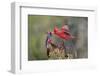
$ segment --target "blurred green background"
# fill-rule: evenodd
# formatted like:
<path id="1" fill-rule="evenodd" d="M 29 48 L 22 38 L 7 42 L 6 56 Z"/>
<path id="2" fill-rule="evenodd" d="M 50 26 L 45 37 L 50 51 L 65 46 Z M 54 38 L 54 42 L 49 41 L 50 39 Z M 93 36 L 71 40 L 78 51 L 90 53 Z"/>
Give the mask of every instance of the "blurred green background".
<path id="1" fill-rule="evenodd" d="M 66 46 L 73 46 L 73 48 L 69 50 L 71 51 L 71 52 L 76 54 L 78 56 L 75 58 L 88 58 L 88 18 L 86 17 L 79 17 L 63 16 L 49 16 L 43 15 L 45 16 L 41 15 L 28 15 L 28 58 L 29 62 L 31 60 L 47 60 L 48 58 L 46 52 L 45 42 L 47 33 L 49 31 L 53 31 L 55 25 L 57 25 L 57 27 L 61 28 L 62 26 L 62 25 L 66 24 L 68 25 L 71 32 L 73 36 L 77 37 L 77 39 L 68 41 L 64 41 Z M 61 41 L 62 40 L 53 35 L 53 39 L 55 43 L 57 43 Z"/>

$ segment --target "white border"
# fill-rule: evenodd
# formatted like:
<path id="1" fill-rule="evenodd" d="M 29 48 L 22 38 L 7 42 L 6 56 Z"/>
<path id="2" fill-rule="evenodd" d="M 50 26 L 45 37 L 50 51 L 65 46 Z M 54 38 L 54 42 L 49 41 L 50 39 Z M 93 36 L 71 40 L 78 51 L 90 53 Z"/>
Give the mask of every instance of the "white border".
<path id="1" fill-rule="evenodd" d="M 46 7 L 42 5 L 40 6 L 34 6 L 33 4 L 19 3 L 12 3 L 12 33 L 13 31 L 12 36 L 12 72 L 16 73 L 29 72 L 43 72 L 59 70 L 67 70 L 69 67 L 69 69 L 82 68 L 87 68 L 91 67 L 95 65 L 94 60 L 95 62 L 94 52 L 96 45 L 94 45 L 96 37 L 95 19 L 95 9 L 78 7 L 79 8 L 75 7 L 70 7 L 68 6 L 67 8 L 47 7 Z M 49 15 L 72 16 L 77 16 L 88 17 L 88 54 L 89 52 L 88 57 L 90 58 L 86 59 L 80 59 L 72 60 L 74 59 L 68 60 L 54 60 L 38 61 L 28 62 L 27 59 L 28 59 L 27 56 L 28 55 L 27 52 L 27 29 L 28 25 L 27 21 L 27 15 L 30 14 L 45 15 Z"/>

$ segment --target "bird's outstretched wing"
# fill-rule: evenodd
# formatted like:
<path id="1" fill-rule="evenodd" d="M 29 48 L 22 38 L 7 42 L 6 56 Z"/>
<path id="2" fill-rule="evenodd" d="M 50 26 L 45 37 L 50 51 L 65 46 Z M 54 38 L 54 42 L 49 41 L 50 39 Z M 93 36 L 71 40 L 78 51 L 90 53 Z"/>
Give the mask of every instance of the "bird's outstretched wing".
<path id="1" fill-rule="evenodd" d="M 63 33 L 70 36 L 71 34 L 69 32 L 65 32 Z"/>

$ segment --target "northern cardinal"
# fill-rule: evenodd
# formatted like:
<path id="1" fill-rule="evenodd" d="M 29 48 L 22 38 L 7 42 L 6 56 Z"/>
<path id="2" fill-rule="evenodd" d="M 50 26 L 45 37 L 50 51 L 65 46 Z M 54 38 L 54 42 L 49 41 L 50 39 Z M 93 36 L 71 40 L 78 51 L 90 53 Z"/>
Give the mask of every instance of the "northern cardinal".
<path id="1" fill-rule="evenodd" d="M 70 34 L 69 29 L 67 25 L 64 25 L 61 29 L 60 31 L 55 25 L 53 33 L 57 36 L 61 38 L 66 40 L 70 40 L 74 38 L 76 38 Z"/>
<path id="2" fill-rule="evenodd" d="M 49 44 L 53 47 L 58 47 L 56 45 L 52 43 L 52 34 L 54 34 L 59 37 L 66 40 L 70 40 L 74 38 L 76 38 L 70 34 L 69 29 L 67 25 L 64 25 L 61 29 L 60 31 L 55 25 L 53 32 L 49 32 L 47 33 L 46 44 L 47 51 L 47 55 L 49 58 L 50 47 L 49 49 Z"/>

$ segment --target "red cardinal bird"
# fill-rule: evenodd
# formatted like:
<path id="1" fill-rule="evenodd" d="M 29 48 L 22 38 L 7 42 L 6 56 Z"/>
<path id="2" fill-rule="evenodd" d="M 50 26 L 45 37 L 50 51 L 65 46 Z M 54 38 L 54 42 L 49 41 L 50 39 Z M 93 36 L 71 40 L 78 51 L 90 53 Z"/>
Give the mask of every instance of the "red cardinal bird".
<path id="1" fill-rule="evenodd" d="M 64 25 L 61 29 L 60 31 L 56 26 L 54 29 L 53 33 L 57 36 L 61 38 L 66 40 L 70 40 L 74 38 L 75 37 L 71 35 L 69 31 L 69 29 L 67 25 Z"/>

